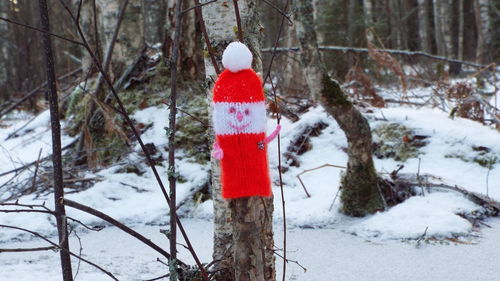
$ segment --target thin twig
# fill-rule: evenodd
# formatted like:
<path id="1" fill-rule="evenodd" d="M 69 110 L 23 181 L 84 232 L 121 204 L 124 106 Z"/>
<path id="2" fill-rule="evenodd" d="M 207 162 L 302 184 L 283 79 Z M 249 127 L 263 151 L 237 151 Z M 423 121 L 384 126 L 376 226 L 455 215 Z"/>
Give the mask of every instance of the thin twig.
<path id="1" fill-rule="evenodd" d="M 286 203 L 284 195 L 284 191 L 282 175 L 281 147 L 281 138 L 279 132 L 278 135 L 277 142 L 278 164 L 279 182 L 280 186 L 280 190 L 282 205 L 283 227 L 283 238 L 284 258 L 283 267 L 282 272 L 283 270 L 282 280 L 285 281 L 286 273 L 286 267 L 287 261 L 286 257 L 287 241 L 287 235 L 286 212 Z M 275 49 L 271 58 L 266 75 L 262 84 L 265 85 L 267 77 L 269 77 L 271 72 L 272 67 L 272 63 L 276 54 L 276 49 L 280 39 L 282 30 L 283 29 L 285 16 L 283 15 L 278 34 L 276 38 L 275 45 Z M 276 88 L 272 80 L 271 80 L 274 102 L 277 106 L 278 104 Z M 280 126 L 280 122 L 281 118 L 280 113 L 277 113 L 277 126 Z M 288 8 L 289 0 L 287 0 L 285 6 L 285 12 Z"/>
<path id="2" fill-rule="evenodd" d="M 84 212 L 95 216 L 113 225 L 142 242 L 148 246 L 164 256 L 168 259 L 170 259 L 170 254 L 154 243 L 137 232 L 128 227 L 109 216 L 95 209 L 90 207 L 65 198 L 61 198 L 60 200 L 63 205 L 74 208 Z M 186 264 L 180 261 L 178 261 L 184 265 Z"/>
<path id="3" fill-rule="evenodd" d="M 275 41 L 274 47 L 267 71 L 265 77 L 264 75 L 263 84 L 264 86 L 266 82 L 270 75 L 274 59 L 277 53 L 276 51 L 278 47 L 284 25 L 285 18 L 285 14 L 283 12 L 283 17 L 282 17 L 279 29 L 278 34 Z M 289 4 L 290 0 L 286 0 L 286 2 L 284 10 L 286 12 L 288 9 Z M 277 105 L 277 100 L 275 96 L 275 102 Z"/>
<path id="4" fill-rule="evenodd" d="M 18 168 L 16 168 L 12 170 L 4 172 L 0 174 L 0 177 L 13 173 L 17 173 L 18 172 L 26 169 L 30 167 L 38 162 L 44 162 L 52 158 L 52 154 L 43 158 L 38 161 L 34 161 L 24 165 Z M 75 139 L 67 145 L 62 148 L 62 151 L 70 147 L 74 144 L 76 143 L 77 139 Z"/>
<path id="5" fill-rule="evenodd" d="M 6 18 L 0 16 L 0 20 L 13 24 L 17 25 L 33 30 L 46 34 L 48 34 L 51 36 L 70 42 L 78 45 L 83 46 L 83 43 L 75 40 L 70 39 L 60 35 L 55 34 L 51 32 L 40 29 L 36 27 L 25 24 Z"/>
<path id="6" fill-rule="evenodd" d="M 34 192 L 36 188 L 36 182 L 37 174 L 39 166 L 40 159 L 42 151 L 42 148 L 40 148 L 39 152 L 35 166 L 35 169 L 32 182 L 32 192 Z"/>
<path id="7" fill-rule="evenodd" d="M 31 234 L 42 239 L 57 248 L 68 253 L 73 256 L 82 261 L 98 269 L 110 277 L 114 280 L 119 281 L 111 272 L 107 271 L 101 267 L 94 263 L 62 247 L 55 243 L 38 233 L 24 228 L 6 225 L 0 224 L 0 227 L 14 229 L 30 233 Z"/>
<path id="8" fill-rule="evenodd" d="M 336 199 L 337 199 L 340 192 L 341 188 L 339 187 L 330 206 L 328 210 L 331 211 L 336 201 Z"/>
<path id="9" fill-rule="evenodd" d="M 175 3 L 175 27 L 172 54 L 170 63 L 171 67 L 171 88 L 169 114 L 169 129 L 167 134 L 168 138 L 168 176 L 170 195 L 170 235 L 169 239 L 171 256 L 169 269 L 170 273 L 170 281 L 177 281 L 177 233 L 176 220 L 177 216 L 176 211 L 176 188 L 177 176 L 175 166 L 175 139 L 176 125 L 177 103 L 177 65 L 180 55 L 179 49 L 182 23 L 181 10 L 182 12 L 182 0 L 177 0 Z"/>
<path id="10" fill-rule="evenodd" d="M 213 0 L 203 3 L 199 4 L 195 4 L 195 6 L 185 9 L 180 13 L 183 15 L 188 12 L 194 9 L 200 8 L 202 7 L 218 1 L 219 0 Z"/>
<path id="11" fill-rule="evenodd" d="M 83 255 L 82 254 L 83 249 L 81 239 L 76 232 L 73 232 L 73 233 L 77 239 L 79 243 L 79 256 Z M 79 273 L 81 262 L 79 259 L 78 262 L 76 272 L 73 278 L 75 280 Z"/>
<path id="12" fill-rule="evenodd" d="M 214 51 L 211 43 L 209 38 L 206 26 L 201 9 L 199 0 L 194 0 L 196 17 L 198 18 L 200 22 L 200 26 L 209 55 L 213 66 L 215 70 L 217 75 L 221 73 L 221 71 L 216 59 L 215 58 L 215 51 Z"/>
<path id="13" fill-rule="evenodd" d="M 240 42 L 243 42 L 243 32 L 241 22 L 241 18 L 239 10 L 238 1 L 239 0 L 233 0 L 233 3 L 235 11 L 236 18 L 238 31 L 238 38 Z"/>
<path id="14" fill-rule="evenodd" d="M 29 248 L 10 248 L 12 249 L 6 248 L 0 248 L 0 253 L 13 252 L 32 252 L 39 251 L 56 250 L 60 248 L 53 246 L 49 246 L 47 247 Z"/>
<path id="15" fill-rule="evenodd" d="M 35 95 L 41 91 L 48 84 L 45 82 L 43 83 L 32 90 L 16 102 L 15 103 L 11 105 L 0 113 L 0 118 L 7 114 L 16 108 L 22 103 Z M 57 78 L 58 81 L 60 81 L 79 73 L 79 72 L 83 70 L 80 68 L 76 68 L 78 69 L 73 70 L 68 73 Z M 9 138 L 8 136 L 7 139 Z"/>
<path id="16" fill-rule="evenodd" d="M 306 173 L 320 169 L 327 167 L 331 167 L 345 169 L 348 167 L 336 165 L 330 164 L 324 164 L 318 167 L 304 170 L 296 176 L 301 184 L 307 196 L 307 197 L 311 197 L 304 184 L 300 176 Z"/>
<path id="17" fill-rule="evenodd" d="M 142 281 L 154 281 L 162 279 L 170 276 L 170 274 L 168 273 L 166 274 L 165 274 L 161 276 L 154 278 L 150 279 L 146 279 Z"/>
<path id="18" fill-rule="evenodd" d="M 287 19 L 290 25 L 293 25 L 293 21 L 292 20 L 286 13 L 287 9 L 282 10 L 271 2 L 267 0 L 261 0 L 264 2 L 274 9 L 279 13 L 285 18 Z M 286 1 L 289 2 L 289 0 Z"/>
<path id="19" fill-rule="evenodd" d="M 303 266 L 297 261 L 288 259 L 283 256 L 279 254 L 275 251 L 275 255 L 276 255 L 284 260 L 284 264 L 285 263 L 291 262 L 294 263 L 300 267 L 304 270 L 304 274 L 307 270 L 308 269 Z"/>
<path id="20" fill-rule="evenodd" d="M 158 172 L 155 166 L 155 163 L 149 153 L 132 121 L 126 112 L 125 108 L 111 81 L 93 52 L 90 48 L 81 27 L 78 22 L 77 23 L 71 10 L 63 0 L 59 0 L 59 2 L 66 10 L 75 23 L 78 33 L 81 38 L 85 48 L 91 57 L 105 81 L 115 99 L 124 118 L 127 124 L 132 131 L 141 148 L 154 175 L 157 182 L 168 205 L 170 206 L 170 199 L 165 188 Z M 179 218 L 176 215 L 176 221 L 183 237 L 187 244 L 191 255 L 202 273 L 205 271 L 189 239 Z M 209 281 L 205 274 L 203 277 L 205 281 Z"/>
<path id="21" fill-rule="evenodd" d="M 65 206 L 58 201 L 58 198 L 64 197 L 64 190 L 62 160 L 61 135 L 61 128 L 59 114 L 59 105 L 56 81 L 57 83 L 56 74 L 51 38 L 47 32 L 42 35 L 42 43 L 43 47 L 47 81 L 47 94 L 49 103 L 50 119 L 51 124 L 52 158 L 53 173 L 52 177 L 53 183 L 54 209 L 59 242 L 59 246 L 64 250 L 60 252 L 60 258 L 63 281 L 73 281 L 72 267 L 71 262 Z M 50 32 L 49 12 L 48 11 L 47 0 L 39 0 L 39 7 L 40 23 L 43 31 Z"/>
<path id="22" fill-rule="evenodd" d="M 484 65 L 471 62 L 448 58 L 441 56 L 434 55 L 419 51 L 396 50 L 394 49 L 378 49 L 374 48 L 373 51 L 378 52 L 383 52 L 391 54 L 407 56 L 420 56 L 425 57 L 436 60 L 467 65 L 478 68 L 482 68 L 486 66 Z M 368 48 L 362 48 L 339 46 L 319 46 L 317 50 L 324 51 L 336 51 L 345 52 L 366 53 L 370 52 Z M 299 47 L 288 47 L 284 48 L 277 48 L 276 52 L 295 52 L 299 51 Z M 265 48 L 260 51 L 263 52 L 270 52 L 274 50 L 271 48 Z"/>

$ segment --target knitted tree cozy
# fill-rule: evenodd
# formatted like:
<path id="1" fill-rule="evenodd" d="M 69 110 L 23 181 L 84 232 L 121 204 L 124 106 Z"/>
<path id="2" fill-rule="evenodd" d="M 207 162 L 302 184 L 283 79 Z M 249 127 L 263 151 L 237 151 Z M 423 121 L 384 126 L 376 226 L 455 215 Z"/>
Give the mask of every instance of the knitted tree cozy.
<path id="1" fill-rule="evenodd" d="M 250 51 L 243 43 L 233 42 L 227 46 L 223 54 L 222 63 L 226 69 L 219 76 L 214 86 L 213 93 L 213 121 L 216 138 L 214 145 L 213 156 L 221 161 L 221 171 L 222 197 L 227 199 L 254 196 L 271 196 L 271 186 L 267 156 L 267 144 L 278 134 L 280 129 L 279 125 L 270 136 L 266 137 L 266 113 L 264 93 L 261 78 L 251 69 L 252 55 Z"/>

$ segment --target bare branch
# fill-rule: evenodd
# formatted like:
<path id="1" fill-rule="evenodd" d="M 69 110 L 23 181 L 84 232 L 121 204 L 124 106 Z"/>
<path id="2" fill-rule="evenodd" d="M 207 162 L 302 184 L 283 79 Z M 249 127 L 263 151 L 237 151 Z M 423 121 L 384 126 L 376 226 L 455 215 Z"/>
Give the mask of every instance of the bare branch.
<path id="1" fill-rule="evenodd" d="M 279 9 L 279 7 L 278 7 L 268 0 L 261 0 L 264 2 L 281 14 L 283 17 L 287 19 L 290 25 L 294 24 L 290 17 L 286 14 L 287 8 L 287 7 L 283 10 Z M 288 6 L 289 0 L 287 0 L 287 4 Z"/>
<path id="2" fill-rule="evenodd" d="M 168 259 L 170 259 L 171 255 L 153 242 L 135 231 L 116 220 L 109 216 L 95 209 L 90 207 L 65 198 L 61 198 L 60 200 L 62 204 L 66 205 L 66 206 L 74 208 L 97 217 L 117 227 L 126 233 L 132 236 L 137 239 L 164 256 Z M 187 265 L 183 262 L 179 261 L 180 264 Z"/>
<path id="3" fill-rule="evenodd" d="M 209 38 L 202 12 L 199 0 L 194 0 L 195 6 L 195 12 L 197 16 L 197 17 L 200 21 L 200 25 L 202 33 L 203 33 L 205 44 L 207 45 L 207 49 L 213 66 L 217 74 L 220 74 L 221 72 L 220 68 L 215 57 L 215 51 L 214 51 Z"/>
<path id="4" fill-rule="evenodd" d="M 12 20 L 5 18 L 0 16 L 0 20 L 13 24 L 25 27 L 26 28 L 40 32 L 45 34 L 49 34 L 49 35 L 66 41 L 82 46 L 83 44 L 84 43 L 74 40 L 70 39 L 60 35 L 55 34 L 51 32 L 47 31 L 25 24 Z"/>
<path id="5" fill-rule="evenodd" d="M 238 38 L 240 42 L 243 42 L 243 32 L 241 24 L 241 16 L 239 11 L 238 0 L 233 0 L 233 3 L 235 11 L 236 18 L 238 31 Z"/>
<path id="6" fill-rule="evenodd" d="M 114 280 L 119 281 L 114 275 L 96 264 L 68 250 L 60 247 L 59 245 L 55 243 L 38 233 L 24 228 L 6 225 L 0 224 L 0 227 L 14 229 L 29 233 L 44 240 L 56 248 L 68 253 L 78 259 L 98 269 L 104 273 L 109 276 Z"/>
<path id="7" fill-rule="evenodd" d="M 28 252 L 43 251 L 52 250 L 56 250 L 59 248 L 54 246 L 53 246 L 49 246 L 47 247 L 29 248 L 13 248 L 9 249 L 7 248 L 4 249 L 0 248 L 0 253 L 11 252 Z"/>
<path id="8" fill-rule="evenodd" d="M 391 54 L 407 56 L 419 56 L 426 57 L 431 59 L 453 63 L 457 63 L 467 65 L 478 68 L 482 68 L 486 66 L 484 65 L 471 62 L 454 59 L 448 58 L 441 56 L 434 55 L 419 51 L 398 50 L 390 49 L 373 49 L 373 51 L 378 52 L 383 52 Z M 368 53 L 370 49 L 364 48 L 349 47 L 337 46 L 320 46 L 317 48 L 321 51 L 328 51 L 347 52 L 364 53 Z M 277 48 L 276 51 L 279 52 L 298 52 L 300 48 L 296 47 L 291 47 L 289 48 Z M 260 51 L 265 52 L 270 52 L 274 50 L 271 48 L 265 48 Z"/>
<path id="9" fill-rule="evenodd" d="M 183 15 L 188 12 L 194 9 L 200 8 L 202 7 L 218 1 L 219 0 L 213 0 L 203 3 L 199 4 L 195 4 L 195 6 L 185 9 L 180 13 Z"/>

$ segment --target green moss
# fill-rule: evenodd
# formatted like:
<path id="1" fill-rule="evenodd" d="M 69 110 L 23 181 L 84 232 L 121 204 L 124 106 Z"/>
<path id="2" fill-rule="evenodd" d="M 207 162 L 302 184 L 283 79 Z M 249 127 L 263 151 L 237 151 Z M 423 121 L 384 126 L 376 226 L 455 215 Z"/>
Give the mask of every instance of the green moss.
<path id="1" fill-rule="evenodd" d="M 208 115 L 208 103 L 204 94 L 196 94 L 186 104 L 182 106 L 182 110 L 192 115 L 184 114 L 178 119 L 176 135 L 176 147 L 182 149 L 186 152 L 187 156 L 193 158 L 197 163 L 206 164 L 210 159 L 210 150 L 209 139 L 207 133 L 207 125 L 209 124 Z"/>
<path id="2" fill-rule="evenodd" d="M 124 140 L 115 134 L 106 134 L 100 136 L 94 137 L 94 147 L 97 153 L 97 160 L 101 166 L 106 166 L 110 164 L 115 163 L 120 160 L 123 155 L 129 151 L 129 150 Z"/>
<path id="3" fill-rule="evenodd" d="M 65 128 L 66 132 L 71 136 L 75 136 L 81 133 L 81 127 L 85 120 L 87 113 L 87 111 L 92 102 L 93 102 L 91 96 L 88 94 L 84 94 L 83 91 L 75 91 L 70 97 L 67 110 L 66 111 L 66 115 L 67 125 Z"/>
<path id="4" fill-rule="evenodd" d="M 352 104 L 342 90 L 337 82 L 329 77 L 329 75 L 325 73 L 322 78 L 322 87 L 321 98 L 326 105 L 331 107 L 332 106 L 352 106 Z"/>
<path id="5" fill-rule="evenodd" d="M 387 158 L 392 158 L 396 160 L 404 162 L 411 158 L 417 158 L 420 153 L 419 148 L 427 144 L 425 143 L 427 142 L 414 140 L 415 133 L 410 129 L 403 125 L 396 123 L 391 123 L 387 124 L 382 124 L 378 126 L 373 130 L 374 142 L 374 155 L 380 159 Z"/>
<path id="6" fill-rule="evenodd" d="M 459 159 L 465 162 L 470 163 L 475 163 L 483 167 L 491 169 L 497 164 L 500 163 L 500 153 L 493 151 L 489 148 L 482 146 L 472 146 L 470 151 L 459 151 L 451 153 L 445 155 L 445 158 L 452 158 Z"/>
<path id="7" fill-rule="evenodd" d="M 358 217 L 361 217 L 384 209 L 383 202 L 377 186 L 377 174 L 374 167 L 365 167 L 360 165 L 356 167 L 350 167 L 350 174 L 343 174 L 341 180 L 341 190 L 342 188 L 341 200 L 342 204 L 341 211 L 347 215 Z"/>

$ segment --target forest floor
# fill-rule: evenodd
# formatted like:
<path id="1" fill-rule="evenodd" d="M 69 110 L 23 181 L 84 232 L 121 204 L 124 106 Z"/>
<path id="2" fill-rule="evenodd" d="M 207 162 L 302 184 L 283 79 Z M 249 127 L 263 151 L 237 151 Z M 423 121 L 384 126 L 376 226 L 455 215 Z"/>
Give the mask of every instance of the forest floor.
<path id="1" fill-rule="evenodd" d="M 404 165 L 398 174 L 417 175 L 423 179 L 422 184 L 413 190 L 415 196 L 392 208 L 364 218 L 347 218 L 339 212 L 340 200 L 336 196 L 343 169 L 331 166 L 315 169 L 326 164 L 344 166 L 347 161 L 345 137 L 335 121 L 320 107 L 311 108 L 296 122 L 282 119 L 281 150 L 285 172 L 283 176 L 287 223 L 287 257 L 301 264 L 288 263 L 286 280 L 498 280 L 500 273 L 500 218 L 487 218 L 478 226 L 463 218 L 463 214 L 483 214 L 485 209 L 467 199 L 460 193 L 444 189 L 428 188 L 432 184 L 444 184 L 483 194 L 500 202 L 500 132 L 478 122 L 460 118 L 451 119 L 448 114 L 436 108 L 416 108 L 407 106 L 364 110 L 374 133 L 376 169 L 384 176 Z M 169 242 L 159 230 L 168 228 L 166 204 L 151 172 L 144 163 L 136 144 L 129 155 L 110 167 L 80 176 L 95 181 L 91 186 L 68 192 L 67 198 L 94 207 L 131 227 L 166 248 Z M 110 225 L 95 233 L 75 224 L 69 241 L 74 252 L 79 253 L 81 243 L 83 256 L 112 272 L 121 280 L 145 280 L 165 274 L 166 267 L 157 260 L 158 254 Z M 201 201 L 193 195 L 203 187 L 209 176 L 208 167 L 185 157 L 180 150 L 177 163 L 182 180 L 178 186 L 178 202 L 183 203 L 179 211 L 188 234 L 203 262 L 211 262 L 213 226 L 211 200 Z M 0 174 L 38 159 L 51 153 L 49 113 L 41 114 L 20 130 L 32 116 L 22 113 L 17 113 L 2 121 L 0 128 Z M 17 253 L 0 253 L 0 280 L 60 280 L 58 254 L 52 251 Z M 153 143 L 166 160 L 166 141 L 164 129 L 169 111 L 164 107 L 150 107 L 135 113 L 135 121 L 152 126 L 142 134 L 145 142 Z M 50 215 L 27 213 L 0 213 L 0 224 L 24 227 L 56 240 L 54 221 Z M 275 205 L 275 233 L 276 247 L 281 249 L 283 242 L 283 218 L 277 170 L 277 142 L 269 146 L 269 159 L 274 183 Z M 14 197 L 19 186 L 30 186 L 32 168 L 0 177 L 0 202 Z M 47 246 L 41 240 L 15 230 L 2 228 L 0 232 L 0 248 L 25 248 Z M 110 280 L 107 276 L 93 268 L 73 260 L 77 280 Z M 51 192 L 41 190 L 15 198 L 24 204 L 43 204 L 52 208 L 53 201 Z M 68 215 L 92 226 L 105 225 L 98 218 L 68 208 Z M 194 262 L 181 246 L 180 259 L 188 263 Z M 300 176 L 310 196 L 306 194 L 296 175 L 309 169 L 313 170 Z M 419 98 L 424 98 L 432 90 L 423 88 L 418 91 Z M 277 256 L 277 275 L 281 278 L 282 259 Z M 160 174 L 167 175 L 166 166 L 165 162 L 158 166 Z M 277 121 L 269 118 L 268 130 L 273 131 Z M 126 165 L 133 165 L 140 170 L 127 173 Z M 73 141 L 71 137 L 63 136 L 63 146 Z M 16 130 L 18 135 L 5 139 Z"/>

